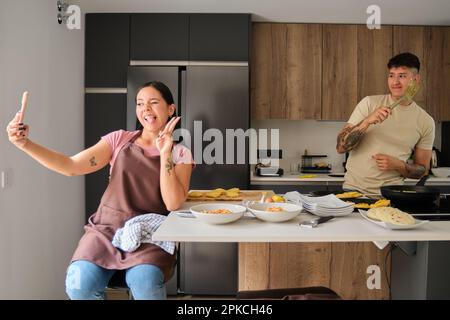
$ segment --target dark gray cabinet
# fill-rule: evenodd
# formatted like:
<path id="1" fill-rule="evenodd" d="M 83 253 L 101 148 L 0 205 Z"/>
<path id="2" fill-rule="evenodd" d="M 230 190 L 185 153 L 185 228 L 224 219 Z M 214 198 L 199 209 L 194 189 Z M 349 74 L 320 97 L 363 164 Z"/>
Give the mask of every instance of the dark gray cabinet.
<path id="1" fill-rule="evenodd" d="M 189 59 L 196 61 L 248 61 L 249 57 L 250 33 L 251 20 L 249 14 L 190 14 L 189 42 Z"/>
<path id="2" fill-rule="evenodd" d="M 130 51 L 130 60 L 162 60 L 166 61 L 175 60 L 188 60 L 189 14 L 155 13 L 144 13 L 140 14 L 131 14 Z"/>
<path id="3" fill-rule="evenodd" d="M 184 14 L 162 13 L 137 13 L 131 15 L 130 44 L 130 60 L 151 61 L 248 61 L 249 54 L 251 15 L 247 14 Z"/>
<path id="4" fill-rule="evenodd" d="M 88 148 L 97 143 L 101 137 L 113 131 L 126 128 L 126 94 L 85 94 L 85 148 Z M 109 176 L 109 169 L 109 165 L 101 170 L 85 176 L 86 212 L 87 217 L 94 213 L 98 207 L 101 198 L 108 184 Z"/>
<path id="5" fill-rule="evenodd" d="M 85 52 L 85 87 L 116 88 L 125 88 L 127 79 L 126 75 L 129 62 L 129 14 L 117 13 L 91 13 L 86 15 Z"/>
<path id="6" fill-rule="evenodd" d="M 188 60 L 189 36 L 189 14 L 165 13 L 137 13 L 131 15 L 130 50 L 130 60 L 163 60 L 167 61 L 174 60 Z"/>

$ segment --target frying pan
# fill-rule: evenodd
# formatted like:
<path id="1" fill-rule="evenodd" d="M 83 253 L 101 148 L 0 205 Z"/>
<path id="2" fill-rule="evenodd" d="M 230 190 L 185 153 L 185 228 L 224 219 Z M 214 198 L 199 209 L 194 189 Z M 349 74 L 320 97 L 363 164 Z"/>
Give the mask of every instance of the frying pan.
<path id="1" fill-rule="evenodd" d="M 424 185 L 429 176 L 430 175 L 424 175 L 415 186 L 394 185 L 388 186 L 384 186 L 380 187 L 380 189 L 382 196 L 388 199 L 393 203 L 398 205 L 427 204 L 433 204 L 433 202 L 438 201 L 440 197 L 440 190 L 437 188 L 425 186 Z"/>

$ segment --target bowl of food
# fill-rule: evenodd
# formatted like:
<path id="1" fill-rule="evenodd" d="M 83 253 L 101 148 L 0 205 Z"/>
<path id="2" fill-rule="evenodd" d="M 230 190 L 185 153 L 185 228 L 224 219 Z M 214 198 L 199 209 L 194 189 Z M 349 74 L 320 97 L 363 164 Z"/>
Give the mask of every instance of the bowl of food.
<path id="1" fill-rule="evenodd" d="M 255 215 L 259 219 L 269 222 L 282 222 L 290 220 L 294 218 L 299 215 L 303 207 L 300 205 L 288 203 L 251 203 L 248 207 L 249 211 Z"/>
<path id="2" fill-rule="evenodd" d="M 246 208 L 240 205 L 229 204 L 223 203 L 216 203 L 212 204 L 202 204 L 196 205 L 190 208 L 191 213 L 198 219 L 203 222 L 210 224 L 224 224 L 233 222 L 241 218 L 246 211 Z"/>
<path id="3" fill-rule="evenodd" d="M 431 170 L 434 176 L 442 178 L 445 178 L 450 176 L 450 167 L 439 167 L 435 168 L 431 168 Z"/>

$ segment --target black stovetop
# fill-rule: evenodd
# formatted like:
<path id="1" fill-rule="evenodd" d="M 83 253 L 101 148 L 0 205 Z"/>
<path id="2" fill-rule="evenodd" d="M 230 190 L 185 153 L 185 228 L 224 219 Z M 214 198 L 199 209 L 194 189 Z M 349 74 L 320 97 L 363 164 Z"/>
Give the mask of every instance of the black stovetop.
<path id="1" fill-rule="evenodd" d="M 401 204 L 403 205 L 392 205 L 413 215 L 415 218 L 423 220 L 450 220 L 450 195 L 445 194 L 440 196 L 441 197 L 437 203 L 420 205 L 415 204 L 413 205 Z"/>

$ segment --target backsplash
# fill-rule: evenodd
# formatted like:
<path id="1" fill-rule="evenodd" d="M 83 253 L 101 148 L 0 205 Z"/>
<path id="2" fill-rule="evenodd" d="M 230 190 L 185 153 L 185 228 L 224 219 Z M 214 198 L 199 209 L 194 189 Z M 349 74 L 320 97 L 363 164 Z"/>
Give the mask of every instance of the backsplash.
<path id="1" fill-rule="evenodd" d="M 301 164 L 301 156 L 306 149 L 309 154 L 325 154 L 329 157 L 317 159 L 317 162 L 326 162 L 331 164 L 333 172 L 344 172 L 343 163 L 345 159 L 345 154 L 338 154 L 335 149 L 337 136 L 339 132 L 347 122 L 328 121 L 306 120 L 297 121 L 291 120 L 251 120 L 251 127 L 255 129 L 279 129 L 280 139 L 280 148 L 283 152 L 283 159 L 280 160 L 280 166 L 285 170 L 285 174 L 290 174 L 291 166 Z M 441 123 L 436 123 L 436 136 L 434 145 L 439 149 L 441 148 Z"/>

